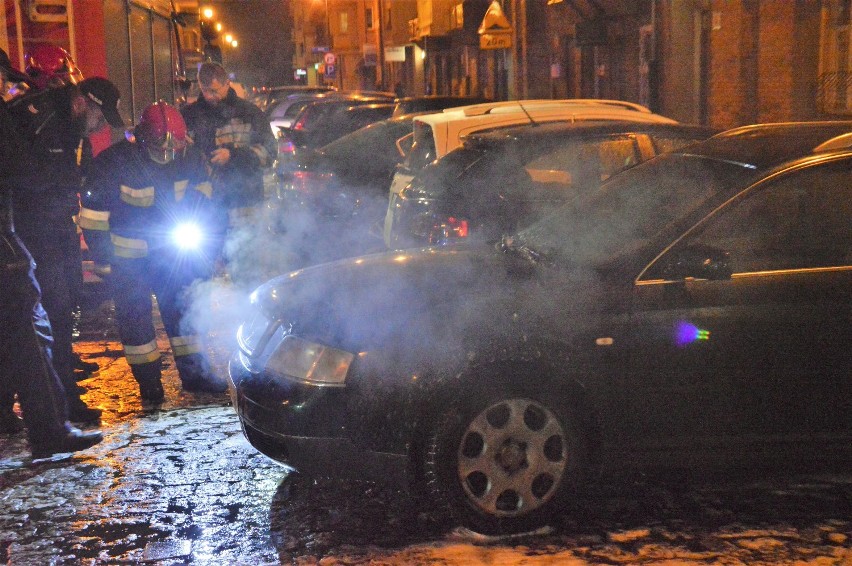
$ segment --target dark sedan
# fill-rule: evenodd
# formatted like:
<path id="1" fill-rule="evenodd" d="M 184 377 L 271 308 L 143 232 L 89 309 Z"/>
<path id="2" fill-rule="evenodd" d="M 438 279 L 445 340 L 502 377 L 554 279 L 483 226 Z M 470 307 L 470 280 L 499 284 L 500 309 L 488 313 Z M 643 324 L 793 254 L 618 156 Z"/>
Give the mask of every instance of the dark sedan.
<path id="1" fill-rule="evenodd" d="M 496 246 L 451 246 L 359 257 L 290 273 L 259 287 L 251 296 L 253 309 L 238 332 L 239 349 L 229 365 L 233 401 L 248 440 L 263 453 L 310 475 L 341 475 L 404 481 L 426 494 L 436 513 L 445 511 L 475 530 L 495 533 L 528 530 L 573 507 L 576 489 L 605 471 L 665 466 L 710 467 L 786 465 L 822 466 L 852 459 L 852 150 L 813 151 L 823 141 L 852 129 L 852 122 L 772 125 L 733 130 L 680 151 L 664 154 L 614 177 L 590 197 L 573 202 Z"/>
<path id="2" fill-rule="evenodd" d="M 460 238 L 493 240 L 524 227 L 562 203 L 596 188 L 612 175 L 657 155 L 709 137 L 718 131 L 709 128 L 679 124 L 650 124 L 615 122 L 578 121 L 573 123 L 561 122 L 500 129 L 469 136 L 463 145 L 423 169 L 399 195 L 392 195 L 388 205 L 384 229 L 386 245 L 392 249 L 449 243 Z"/>

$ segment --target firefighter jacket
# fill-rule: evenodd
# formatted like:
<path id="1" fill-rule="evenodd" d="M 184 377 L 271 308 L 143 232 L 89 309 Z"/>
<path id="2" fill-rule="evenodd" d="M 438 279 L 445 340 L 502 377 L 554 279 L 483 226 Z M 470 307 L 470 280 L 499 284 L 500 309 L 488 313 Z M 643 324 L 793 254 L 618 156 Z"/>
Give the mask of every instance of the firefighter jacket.
<path id="1" fill-rule="evenodd" d="M 79 193 L 85 168 L 92 158 L 91 143 L 83 134 L 85 127 L 84 120 L 71 118 L 71 102 L 76 85 L 52 89 L 14 100 L 10 108 L 23 141 L 29 162 L 26 173 L 17 179 L 13 188 L 13 203 L 17 228 L 26 242 L 41 248 L 50 247 L 61 237 L 76 238 L 75 229 L 70 219 L 79 213 Z"/>
<path id="2" fill-rule="evenodd" d="M 225 98 L 216 105 L 211 105 L 201 96 L 193 103 L 183 108 L 182 112 L 191 138 L 196 146 L 209 158 L 212 151 L 218 148 L 228 148 L 231 154 L 229 162 L 220 166 L 212 166 L 211 175 L 215 197 L 229 209 L 254 206 L 263 200 L 263 169 L 271 166 L 277 150 L 277 145 L 266 119 L 258 107 L 236 95 L 232 87 Z"/>
<path id="3" fill-rule="evenodd" d="M 198 255 L 204 257 L 211 265 L 220 252 L 227 224 L 226 212 L 211 201 L 211 187 L 207 174 L 203 156 L 190 145 L 184 155 L 167 164 L 161 164 L 151 161 L 143 145 L 123 140 L 100 153 L 92 162 L 81 194 L 82 206 L 79 222 L 95 263 L 104 265 L 112 263 L 113 258 L 144 258 L 166 262 L 175 261 L 179 250 L 172 240 L 175 227 L 183 223 L 192 223 L 201 228 L 204 235 L 204 244 Z"/>

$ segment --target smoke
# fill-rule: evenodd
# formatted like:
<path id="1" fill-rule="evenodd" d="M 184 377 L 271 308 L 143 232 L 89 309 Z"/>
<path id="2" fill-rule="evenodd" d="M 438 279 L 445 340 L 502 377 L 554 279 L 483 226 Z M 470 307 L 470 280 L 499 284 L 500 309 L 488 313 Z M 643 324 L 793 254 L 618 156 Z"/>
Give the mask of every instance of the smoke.
<path id="1" fill-rule="evenodd" d="M 386 195 L 354 198 L 358 191 L 338 190 L 310 202 L 302 202 L 290 194 L 286 200 L 271 198 L 258 208 L 240 210 L 231 214 L 231 224 L 222 251 L 222 263 L 213 279 L 194 282 L 186 296 L 183 324 L 201 336 L 206 336 L 213 348 L 233 352 L 236 347 L 236 331 L 248 314 L 250 292 L 272 278 L 295 270 L 325 262 L 379 250 L 383 245 L 376 227 L 388 205 Z"/>

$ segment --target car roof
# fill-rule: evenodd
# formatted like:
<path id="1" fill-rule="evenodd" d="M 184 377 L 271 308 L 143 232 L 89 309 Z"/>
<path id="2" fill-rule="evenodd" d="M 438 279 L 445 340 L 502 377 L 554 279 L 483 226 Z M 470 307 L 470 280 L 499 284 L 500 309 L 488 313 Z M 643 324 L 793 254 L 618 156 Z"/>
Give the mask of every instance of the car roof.
<path id="1" fill-rule="evenodd" d="M 503 112 L 504 111 L 521 111 L 535 107 L 562 105 L 589 106 L 603 106 L 647 113 L 651 113 L 650 109 L 639 104 L 626 101 L 603 99 L 527 99 L 523 100 L 500 101 L 480 103 L 459 107 L 444 109 L 445 113 L 457 112 L 468 116 L 472 116 Z"/>
<path id="2" fill-rule="evenodd" d="M 718 160 L 738 163 L 753 169 L 763 169 L 772 167 L 781 163 L 816 153 L 852 148 L 852 121 L 831 121 L 829 122 L 791 122 L 753 125 L 736 128 L 722 132 L 699 144 L 678 151 L 682 153 L 696 155 Z"/>
<path id="3" fill-rule="evenodd" d="M 505 143 L 515 141 L 522 143 L 543 140 L 556 141 L 566 137 L 623 132 L 666 132 L 692 134 L 700 134 L 708 137 L 718 133 L 718 129 L 705 126 L 677 123 L 654 123 L 627 121 L 595 120 L 579 121 L 552 121 L 539 124 L 528 124 L 494 128 L 473 133 L 465 138 L 465 145 Z"/>
<path id="4" fill-rule="evenodd" d="M 675 123 L 675 120 L 651 112 L 646 109 L 640 110 L 609 104 L 600 104 L 584 101 L 579 102 L 570 100 L 556 101 L 520 101 L 524 103 L 518 105 L 517 101 L 494 107 L 490 104 L 451 108 L 446 109 L 441 112 L 422 116 L 417 120 L 434 126 L 438 124 L 459 121 L 466 121 L 470 123 L 486 123 L 503 119 L 510 116 L 528 116 L 559 115 L 569 119 L 596 119 L 631 120 L 648 122 Z"/>

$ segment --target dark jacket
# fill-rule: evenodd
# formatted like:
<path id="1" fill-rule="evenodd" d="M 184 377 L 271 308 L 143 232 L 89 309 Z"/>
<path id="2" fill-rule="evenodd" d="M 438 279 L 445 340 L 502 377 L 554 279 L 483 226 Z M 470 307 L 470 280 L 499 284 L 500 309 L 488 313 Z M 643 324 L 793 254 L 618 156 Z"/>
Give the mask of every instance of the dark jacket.
<path id="1" fill-rule="evenodd" d="M 11 110 L 24 142 L 28 163 L 26 171 L 15 183 L 13 198 L 17 230 L 28 244 L 37 244 L 41 247 L 50 246 L 57 237 L 73 237 L 75 229 L 71 218 L 79 212 L 78 195 L 85 169 L 92 156 L 91 142 L 83 134 L 85 125 L 82 120 L 72 118 L 71 101 L 75 93 L 76 86 L 71 85 L 62 88 L 50 89 L 31 97 L 25 97 L 13 103 Z"/>
<path id="2" fill-rule="evenodd" d="M 182 222 L 194 222 L 205 230 L 206 254 L 211 258 L 218 255 L 227 225 L 226 212 L 211 201 L 211 187 L 202 154 L 190 146 L 184 156 L 166 164 L 159 164 L 149 159 L 142 145 L 123 140 L 100 153 L 92 162 L 82 191 L 82 208 L 79 222 L 96 263 L 110 264 L 114 257 L 131 258 L 150 257 L 157 260 L 171 261 L 177 251 L 171 240 L 172 230 Z"/>
<path id="3" fill-rule="evenodd" d="M 4 293 L 8 291 L 8 286 L 12 284 L 12 277 L 18 277 L 31 269 L 32 260 L 28 252 L 14 234 L 14 230 L 11 195 L 12 191 L 12 185 L 18 176 L 26 170 L 25 155 L 20 134 L 15 127 L 11 116 L 5 102 L 0 99 L 0 273 L 4 288 Z"/>
<path id="4" fill-rule="evenodd" d="M 263 169 L 271 166 L 277 147 L 268 123 L 260 109 L 251 103 L 238 97 L 233 89 L 229 89 L 227 97 L 216 105 L 210 105 L 202 96 L 195 102 L 185 107 L 182 111 L 190 136 L 196 145 L 208 158 L 213 150 L 222 147 L 228 148 L 231 153 L 230 161 L 222 166 L 214 166 L 211 173 L 214 191 L 214 199 L 221 202 L 228 208 L 254 206 L 263 199 Z"/>

